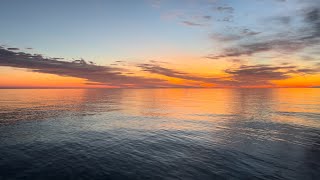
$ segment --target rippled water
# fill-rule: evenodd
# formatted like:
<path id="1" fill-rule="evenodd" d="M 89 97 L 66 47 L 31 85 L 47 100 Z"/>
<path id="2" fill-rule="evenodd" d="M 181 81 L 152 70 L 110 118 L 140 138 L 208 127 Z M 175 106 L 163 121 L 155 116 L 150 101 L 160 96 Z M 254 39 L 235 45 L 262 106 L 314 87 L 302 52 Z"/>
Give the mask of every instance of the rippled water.
<path id="1" fill-rule="evenodd" d="M 36 90 L 0 90 L 0 179 L 166 179 L 312 179 L 320 179 L 320 89 L 159 89 L 73 90 Z"/>

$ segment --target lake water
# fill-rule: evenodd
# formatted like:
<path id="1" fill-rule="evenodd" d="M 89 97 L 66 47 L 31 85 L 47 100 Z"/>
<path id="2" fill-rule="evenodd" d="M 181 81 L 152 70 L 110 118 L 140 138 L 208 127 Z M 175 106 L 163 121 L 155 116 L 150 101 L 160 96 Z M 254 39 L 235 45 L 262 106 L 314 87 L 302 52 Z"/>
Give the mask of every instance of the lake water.
<path id="1" fill-rule="evenodd" d="M 109 89 L 69 89 L 51 90 L 47 89 L 11 90 L 0 90 L 0 179 L 102 179 L 233 179 L 320 179 L 320 89 Z"/>

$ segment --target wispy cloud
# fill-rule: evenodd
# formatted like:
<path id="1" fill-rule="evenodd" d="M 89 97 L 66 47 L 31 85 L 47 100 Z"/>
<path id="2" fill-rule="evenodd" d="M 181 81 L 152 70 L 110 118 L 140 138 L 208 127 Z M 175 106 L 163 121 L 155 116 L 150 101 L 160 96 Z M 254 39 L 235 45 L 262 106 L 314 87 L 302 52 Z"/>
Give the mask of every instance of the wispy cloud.
<path id="1" fill-rule="evenodd" d="M 155 64 L 151 63 L 152 64 L 143 63 L 145 64 L 138 64 L 137 66 L 143 70 L 141 71 L 143 71 L 155 74 L 163 75 L 169 77 L 176 78 L 193 81 L 198 81 L 210 83 L 222 83 L 224 80 L 221 78 L 210 77 L 206 77 L 194 75 L 176 70 L 160 66 L 160 65 Z"/>
<path id="2" fill-rule="evenodd" d="M 182 23 L 188 26 L 205 26 L 205 24 L 199 23 L 188 21 L 182 21 Z"/>
<path id="3" fill-rule="evenodd" d="M 250 30 L 247 28 L 243 28 L 245 29 L 241 29 L 236 33 L 228 34 L 214 33 L 210 36 L 212 40 L 222 42 L 231 42 L 240 40 L 252 37 L 260 34 L 262 32 L 258 32 Z"/>
<path id="4" fill-rule="evenodd" d="M 237 85 L 268 85 L 272 83 L 270 81 L 274 80 L 278 80 L 287 79 L 289 78 L 288 72 L 298 67 L 294 66 L 279 66 L 261 65 L 247 66 L 243 65 L 238 68 L 234 69 L 226 69 L 225 72 L 231 75 Z"/>
<path id="5" fill-rule="evenodd" d="M 297 66 L 290 65 L 279 66 L 275 66 L 263 64 L 255 65 L 247 66 L 249 65 L 242 65 L 238 67 L 224 70 L 225 75 L 221 77 L 210 77 L 198 75 L 191 74 L 164 67 L 154 64 L 139 64 L 138 66 L 144 71 L 155 74 L 163 75 L 165 76 L 187 80 L 195 81 L 199 81 L 205 83 L 211 83 L 220 86 L 241 87 L 245 86 L 274 85 L 272 82 L 274 80 L 282 80 L 286 79 L 291 78 L 293 74 L 312 74 L 320 72 L 320 68 L 300 68 Z"/>
<path id="6" fill-rule="evenodd" d="M 234 8 L 230 6 L 217 6 L 219 7 L 215 7 L 214 10 L 225 13 L 233 13 L 234 12 Z"/>
<path id="7" fill-rule="evenodd" d="M 247 65 L 243 65 L 237 68 L 231 69 L 226 69 L 225 72 L 231 75 L 235 86 L 266 85 L 275 85 L 271 82 L 274 80 L 281 80 L 288 79 L 294 76 L 300 75 L 311 74 L 315 74 L 320 73 L 320 68 L 302 68 L 297 66 L 291 65 L 286 65 L 280 66 L 261 64 L 257 64 L 259 65 L 253 65 L 249 66 Z"/>
<path id="8" fill-rule="evenodd" d="M 250 56 L 254 55 L 258 53 L 267 52 L 276 52 L 285 53 L 289 54 L 296 53 L 306 48 L 317 47 L 320 43 L 320 6 L 313 4 L 290 16 L 284 16 L 272 17 L 270 23 L 275 23 L 272 25 L 277 26 L 279 22 L 284 25 L 287 25 L 294 19 L 299 22 L 295 27 L 289 29 L 290 31 L 286 28 L 276 31 L 275 33 L 264 36 L 259 36 L 254 39 L 232 45 L 224 49 L 220 53 L 216 53 L 206 56 L 211 59 L 218 59 L 231 57 L 246 56 Z M 244 29 L 242 33 L 234 34 L 216 34 L 212 36 L 212 39 L 226 42 L 231 41 L 235 41 L 251 36 L 259 35 L 261 32 L 250 31 L 249 29 Z"/>

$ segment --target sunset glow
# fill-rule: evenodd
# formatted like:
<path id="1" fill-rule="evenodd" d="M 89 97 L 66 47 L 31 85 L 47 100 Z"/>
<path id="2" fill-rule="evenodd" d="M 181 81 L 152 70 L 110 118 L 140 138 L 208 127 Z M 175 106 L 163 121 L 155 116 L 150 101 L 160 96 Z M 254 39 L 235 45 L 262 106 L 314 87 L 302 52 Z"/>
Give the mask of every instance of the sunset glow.
<path id="1" fill-rule="evenodd" d="M 320 42 L 320 16 L 319 3 L 311 0 L 304 1 L 292 0 L 250 0 L 245 2 L 226 0 L 173 1 L 159 0 L 142 0 L 133 2 L 99 1 L 73 3 L 60 1 L 47 3 L 39 1 L 19 2 L 6 0 L 0 8 L 0 18 L 2 25 L 0 36 L 0 87 L 26 88 L 31 87 L 120 88 L 195 87 L 242 88 L 303 87 L 320 87 Z M 135 11 L 127 11 L 133 7 Z"/>
<path id="2" fill-rule="evenodd" d="M 21 0 L 0 0 L 0 180 L 68 180 L 72 179 L 91 180 L 234 180 L 309 180 L 320 179 L 320 0 Z"/>

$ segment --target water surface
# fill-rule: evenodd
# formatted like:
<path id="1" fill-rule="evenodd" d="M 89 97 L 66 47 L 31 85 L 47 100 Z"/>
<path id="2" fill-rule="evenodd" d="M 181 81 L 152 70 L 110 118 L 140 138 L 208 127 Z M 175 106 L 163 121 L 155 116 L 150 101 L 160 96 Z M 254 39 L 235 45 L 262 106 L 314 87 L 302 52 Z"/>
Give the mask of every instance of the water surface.
<path id="1" fill-rule="evenodd" d="M 45 89 L 31 90 L 0 90 L 0 179 L 166 179 L 320 179 L 320 89 L 123 89 L 101 90 L 97 89 L 51 90 Z"/>

